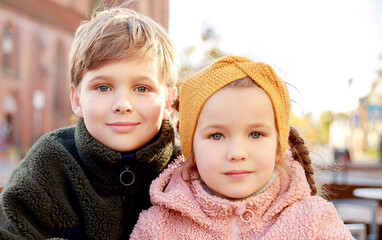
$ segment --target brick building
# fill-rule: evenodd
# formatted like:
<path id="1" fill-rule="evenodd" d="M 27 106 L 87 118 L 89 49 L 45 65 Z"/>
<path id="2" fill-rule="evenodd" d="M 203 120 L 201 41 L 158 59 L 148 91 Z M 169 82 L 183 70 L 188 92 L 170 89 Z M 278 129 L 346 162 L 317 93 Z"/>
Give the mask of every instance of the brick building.
<path id="1" fill-rule="evenodd" d="M 90 0 L 0 0 L 0 146 L 0 151 L 4 153 L 12 146 L 25 153 L 41 135 L 54 129 L 69 125 L 72 113 L 69 98 L 68 54 L 75 30 L 82 21 L 91 14 L 91 9 L 102 1 Z M 129 7 L 151 17 L 167 29 L 168 25 L 169 0 L 139 0 L 129 3 Z M 120 0 L 107 0 L 102 3 L 106 8 L 114 4 L 120 4 L 124 2 Z"/>

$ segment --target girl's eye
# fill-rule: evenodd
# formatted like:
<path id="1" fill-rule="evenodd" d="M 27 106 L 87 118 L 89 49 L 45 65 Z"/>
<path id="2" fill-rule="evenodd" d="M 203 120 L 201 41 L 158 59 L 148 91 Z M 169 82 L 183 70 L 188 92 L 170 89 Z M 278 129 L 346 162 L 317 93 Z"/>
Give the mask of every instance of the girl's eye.
<path id="1" fill-rule="evenodd" d="M 262 137 L 262 134 L 258 132 L 252 132 L 250 135 L 251 138 L 257 139 Z"/>
<path id="2" fill-rule="evenodd" d="M 148 88 L 144 86 L 140 86 L 135 89 L 139 92 L 147 92 L 148 90 Z"/>
<path id="3" fill-rule="evenodd" d="M 102 86 L 99 86 L 96 88 L 102 92 L 105 92 L 109 90 L 110 88 L 109 87 L 105 85 L 100 85 Z"/>
<path id="4" fill-rule="evenodd" d="M 210 139 L 215 140 L 220 140 L 224 138 L 222 134 L 216 133 L 218 134 L 214 134 L 209 137 Z"/>

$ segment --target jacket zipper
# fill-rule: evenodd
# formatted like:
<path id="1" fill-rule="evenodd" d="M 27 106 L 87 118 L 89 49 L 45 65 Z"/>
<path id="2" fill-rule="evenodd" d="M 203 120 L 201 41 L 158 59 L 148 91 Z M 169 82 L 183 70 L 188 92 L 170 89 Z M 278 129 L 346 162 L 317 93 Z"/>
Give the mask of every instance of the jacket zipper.
<path id="1" fill-rule="evenodd" d="M 237 223 L 238 217 L 236 216 L 234 216 L 232 222 L 232 238 L 230 239 L 238 239 L 238 228 Z"/>
<path id="2" fill-rule="evenodd" d="M 135 181 L 135 174 L 129 169 L 130 167 L 130 163 L 136 159 L 136 155 L 134 151 L 130 153 L 126 153 L 122 154 L 122 160 L 124 164 L 125 168 L 126 169 L 122 171 L 120 175 L 120 183 L 126 187 L 131 186 Z M 126 222 L 125 211 L 127 207 L 126 204 L 127 197 L 124 188 L 123 192 L 124 191 L 122 195 L 122 202 L 123 206 L 121 224 L 119 239 L 125 238 L 124 233 L 125 226 Z"/>
<path id="3" fill-rule="evenodd" d="M 123 203 L 122 207 L 123 205 L 122 216 L 121 222 L 120 233 L 118 239 L 121 240 L 124 236 L 123 237 L 123 233 L 125 226 L 125 206 L 126 196 L 124 193 L 122 196 L 122 205 Z"/>

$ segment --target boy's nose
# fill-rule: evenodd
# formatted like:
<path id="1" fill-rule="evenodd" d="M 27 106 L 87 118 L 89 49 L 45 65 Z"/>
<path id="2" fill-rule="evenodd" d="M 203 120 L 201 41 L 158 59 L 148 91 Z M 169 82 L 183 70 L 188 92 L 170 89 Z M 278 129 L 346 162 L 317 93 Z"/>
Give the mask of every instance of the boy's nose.
<path id="1" fill-rule="evenodd" d="M 132 110 L 132 106 L 130 101 L 125 97 L 116 102 L 113 107 L 113 112 L 119 113 L 123 113 L 128 112 Z"/>
<path id="2" fill-rule="evenodd" d="M 229 160 L 244 160 L 248 158 L 248 153 L 246 149 L 246 144 L 242 141 L 234 140 L 236 141 L 230 141 L 230 145 L 227 154 L 227 156 Z"/>

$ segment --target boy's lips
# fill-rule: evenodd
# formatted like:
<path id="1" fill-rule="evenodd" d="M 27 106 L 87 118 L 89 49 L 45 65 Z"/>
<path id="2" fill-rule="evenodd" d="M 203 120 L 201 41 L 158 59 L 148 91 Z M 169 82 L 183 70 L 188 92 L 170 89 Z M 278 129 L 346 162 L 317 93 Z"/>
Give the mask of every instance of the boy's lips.
<path id="1" fill-rule="evenodd" d="M 135 127 L 139 125 L 141 123 L 131 122 L 113 122 L 111 123 L 107 123 L 106 125 L 112 128 L 115 132 L 120 133 L 127 133 L 132 132 L 135 128 Z"/>

